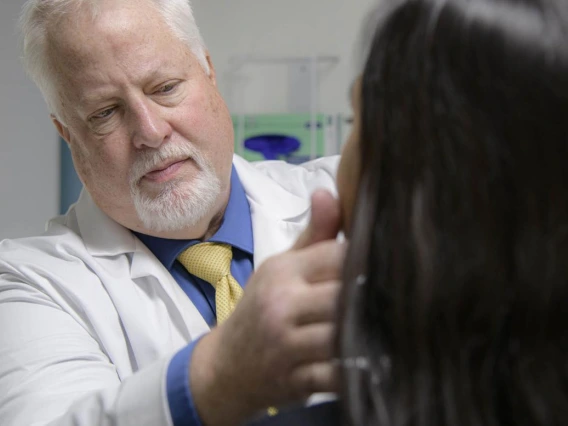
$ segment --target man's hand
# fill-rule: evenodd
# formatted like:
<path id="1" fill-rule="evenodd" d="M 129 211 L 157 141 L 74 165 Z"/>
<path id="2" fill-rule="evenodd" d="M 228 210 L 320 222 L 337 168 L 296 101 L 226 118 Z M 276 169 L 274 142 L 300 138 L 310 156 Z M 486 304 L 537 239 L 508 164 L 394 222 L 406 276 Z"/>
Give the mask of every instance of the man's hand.
<path id="1" fill-rule="evenodd" d="M 335 240 L 340 227 L 340 210 L 338 202 L 327 191 L 317 191 L 312 197 L 312 216 L 308 227 L 289 251 L 271 258 L 262 264 L 248 282 L 243 298 L 229 319 L 203 338 L 195 348 L 190 373 L 191 387 L 198 412 L 206 426 L 237 425 L 260 410 L 300 400 L 316 392 L 332 392 L 337 390 L 337 371 L 332 363 L 337 299 L 340 287 L 340 277 L 345 248 Z"/>

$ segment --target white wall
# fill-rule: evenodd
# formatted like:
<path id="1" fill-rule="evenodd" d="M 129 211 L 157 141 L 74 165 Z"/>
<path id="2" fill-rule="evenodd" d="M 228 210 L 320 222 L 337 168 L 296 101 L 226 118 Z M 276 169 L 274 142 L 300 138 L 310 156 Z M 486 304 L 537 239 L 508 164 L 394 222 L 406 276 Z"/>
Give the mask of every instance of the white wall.
<path id="1" fill-rule="evenodd" d="M 339 56 L 340 62 L 321 77 L 319 104 L 323 112 L 349 114 L 348 87 L 358 71 L 357 59 L 359 47 L 356 41 L 364 18 L 376 0 L 193 0 L 195 14 L 217 70 L 221 92 L 227 95 L 226 73 L 229 56 L 237 54 L 251 54 L 275 56 L 325 54 Z M 0 136 L 0 192 L 2 196 L 0 211 L 0 239 L 32 235 L 42 231 L 46 219 L 57 213 L 59 196 L 59 148 L 57 136 L 48 116 L 39 92 L 24 74 L 19 59 L 16 24 L 23 0 L 0 0 Z M 259 101 L 268 110 L 277 102 L 278 94 L 265 93 Z"/>
<path id="2" fill-rule="evenodd" d="M 18 42 L 16 22 L 24 0 L 0 0 L 0 195 L 0 239 L 37 234 L 43 230 L 46 219 L 57 213 L 58 205 L 58 142 L 55 129 L 51 123 L 39 91 L 24 74 L 19 59 Z"/>
<path id="3" fill-rule="evenodd" d="M 281 56 L 334 55 L 341 59 L 337 65 L 320 74 L 321 80 L 319 87 L 319 107 L 322 112 L 350 114 L 348 93 L 351 82 L 359 71 L 360 51 L 358 40 L 364 19 L 378 0 L 193 0 L 193 9 L 217 71 L 220 89 L 227 99 L 230 107 L 239 107 L 230 101 L 242 99 L 230 92 L 226 77 L 230 55 L 251 54 L 262 56 Z M 259 105 L 271 112 L 281 111 L 285 94 L 270 90 L 265 86 L 261 91 L 249 84 L 250 89 L 245 96 L 245 113 Z M 254 70 L 248 69 L 248 75 L 254 75 Z M 286 79 L 276 80 L 285 83 Z M 275 67 L 268 72 L 276 71 Z"/>

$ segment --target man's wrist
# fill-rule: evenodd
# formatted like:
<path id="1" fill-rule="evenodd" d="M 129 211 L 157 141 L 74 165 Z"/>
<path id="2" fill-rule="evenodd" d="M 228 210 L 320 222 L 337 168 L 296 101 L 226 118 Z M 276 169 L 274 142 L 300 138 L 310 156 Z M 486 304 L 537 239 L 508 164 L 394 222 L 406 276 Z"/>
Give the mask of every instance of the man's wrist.
<path id="1" fill-rule="evenodd" d="M 190 387 L 189 378 L 189 371 L 191 363 L 193 351 L 199 340 L 191 342 L 185 347 L 176 353 L 169 363 L 166 382 L 167 386 L 167 394 L 171 417 L 174 426 L 202 426 L 202 423 L 197 413 L 193 399 L 192 391 Z"/>
<path id="2" fill-rule="evenodd" d="M 250 403 L 239 389 L 238 383 L 235 383 L 235 376 L 225 369 L 223 359 L 224 355 L 220 328 L 218 326 L 201 339 L 195 347 L 190 365 L 189 378 L 196 410 L 205 426 L 220 426 L 240 424 L 255 413 L 254 407 L 249 407 Z M 234 368 L 233 364 L 228 368 Z"/>

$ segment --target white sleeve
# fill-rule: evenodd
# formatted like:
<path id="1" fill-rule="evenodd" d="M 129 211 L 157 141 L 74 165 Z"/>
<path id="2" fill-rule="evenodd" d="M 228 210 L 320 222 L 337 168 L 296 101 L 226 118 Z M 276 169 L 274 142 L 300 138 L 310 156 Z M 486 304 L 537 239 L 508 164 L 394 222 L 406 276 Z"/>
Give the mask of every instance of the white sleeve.
<path id="1" fill-rule="evenodd" d="M 0 278 L 0 424 L 5 426 L 56 425 L 91 426 L 149 426 L 172 425 L 165 388 L 166 370 L 170 359 L 160 360 L 121 381 L 113 365 L 90 333 L 39 290 L 19 282 L 4 274 Z"/>

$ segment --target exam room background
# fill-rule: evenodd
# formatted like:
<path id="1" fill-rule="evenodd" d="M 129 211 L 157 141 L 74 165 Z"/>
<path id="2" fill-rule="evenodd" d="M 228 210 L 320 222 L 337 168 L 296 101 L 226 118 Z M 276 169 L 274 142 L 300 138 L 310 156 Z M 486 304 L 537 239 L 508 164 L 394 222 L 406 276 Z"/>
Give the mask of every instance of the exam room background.
<path id="1" fill-rule="evenodd" d="M 347 91 L 357 71 L 358 36 L 365 17 L 377 0 L 371 0 L 193 0 L 195 15 L 216 67 L 221 91 L 225 97 L 229 95 L 226 77 L 229 58 L 236 54 L 252 54 L 260 56 L 300 56 L 317 54 L 337 56 L 338 61 L 324 76 L 319 86 L 318 102 L 323 111 L 349 115 L 350 109 Z M 46 220 L 59 212 L 60 170 L 60 147 L 57 135 L 48 115 L 39 91 L 22 71 L 19 55 L 16 22 L 24 0 L 0 0 L 0 147 L 0 192 L 2 199 L 0 210 L 0 239 L 34 235 L 43 231 Z M 268 110 L 278 108 L 276 96 L 272 99 L 259 98 L 259 105 Z M 255 102 L 253 93 L 247 95 L 247 103 Z"/>

